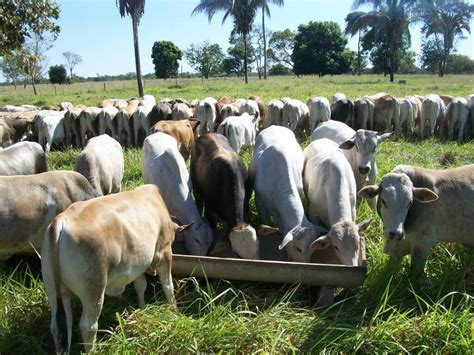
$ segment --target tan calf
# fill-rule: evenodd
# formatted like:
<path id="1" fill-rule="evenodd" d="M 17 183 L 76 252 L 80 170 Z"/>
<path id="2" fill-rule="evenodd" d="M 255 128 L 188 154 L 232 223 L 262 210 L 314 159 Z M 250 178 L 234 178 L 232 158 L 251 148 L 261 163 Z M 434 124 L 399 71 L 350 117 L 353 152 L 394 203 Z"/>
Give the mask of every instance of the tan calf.
<path id="1" fill-rule="evenodd" d="M 197 138 L 197 129 L 200 123 L 199 121 L 195 120 L 182 120 L 178 121 L 168 120 L 157 122 L 151 129 L 151 133 L 163 132 L 172 136 L 176 139 L 180 153 L 186 161 L 188 158 L 194 145 L 195 141 Z"/>

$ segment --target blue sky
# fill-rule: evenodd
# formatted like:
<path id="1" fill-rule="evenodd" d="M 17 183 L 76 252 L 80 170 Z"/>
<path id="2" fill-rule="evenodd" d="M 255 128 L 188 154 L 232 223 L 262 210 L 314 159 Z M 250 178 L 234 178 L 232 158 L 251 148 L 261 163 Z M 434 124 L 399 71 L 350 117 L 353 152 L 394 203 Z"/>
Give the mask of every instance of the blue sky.
<path id="1" fill-rule="evenodd" d="M 72 51 L 81 55 L 84 61 L 75 69 L 75 73 L 82 76 L 111 75 L 135 71 L 131 20 L 129 17 L 121 18 L 114 0 L 58 0 L 61 10 L 59 22 L 62 31 L 47 55 L 51 65 L 64 63 L 63 52 Z M 200 43 L 206 40 L 220 44 L 225 50 L 228 45 L 228 38 L 232 28 L 232 20 L 221 25 L 222 13 L 217 13 L 210 24 L 204 14 L 191 16 L 192 11 L 199 1 L 195 0 L 147 0 L 144 15 L 141 21 L 139 30 L 140 38 L 140 50 L 142 62 L 142 72 L 147 73 L 153 72 L 153 66 L 150 56 L 153 43 L 160 40 L 170 40 L 183 50 L 193 43 Z M 296 30 L 299 24 L 315 21 L 336 21 L 343 29 L 345 16 L 351 11 L 352 0 L 286 0 L 283 8 L 271 6 L 271 18 L 267 20 L 267 28 L 274 30 L 290 29 Z M 474 38 L 471 36 L 457 44 L 458 52 L 474 58 Z M 418 53 L 420 49 L 421 37 L 418 26 L 411 28 L 413 49 Z M 350 40 L 349 47 L 356 49 L 356 40 Z M 183 63 L 184 72 L 191 69 L 187 64 Z M 260 23 L 261 16 L 257 16 Z"/>

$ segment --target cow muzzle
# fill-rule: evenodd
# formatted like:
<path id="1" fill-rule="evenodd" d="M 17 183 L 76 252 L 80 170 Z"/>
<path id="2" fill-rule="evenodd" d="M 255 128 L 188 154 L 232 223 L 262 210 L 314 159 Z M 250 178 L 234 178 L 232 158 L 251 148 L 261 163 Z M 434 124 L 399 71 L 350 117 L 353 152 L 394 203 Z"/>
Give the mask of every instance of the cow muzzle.
<path id="1" fill-rule="evenodd" d="M 388 238 L 392 240 L 401 240 L 403 239 L 405 235 L 403 230 L 396 230 L 394 231 L 389 231 L 388 234 Z"/>

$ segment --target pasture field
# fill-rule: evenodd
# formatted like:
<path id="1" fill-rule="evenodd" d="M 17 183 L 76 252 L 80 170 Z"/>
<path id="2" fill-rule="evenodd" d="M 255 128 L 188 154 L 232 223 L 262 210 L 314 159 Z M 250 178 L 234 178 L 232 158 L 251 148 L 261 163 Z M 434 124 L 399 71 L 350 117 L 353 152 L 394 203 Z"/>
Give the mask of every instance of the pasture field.
<path id="1" fill-rule="evenodd" d="M 363 201 L 357 208 L 358 221 L 371 217 L 375 218 L 365 235 L 368 269 L 366 282 L 360 288 L 337 290 L 334 306 L 316 309 L 313 289 L 299 285 L 278 285 L 189 278 L 175 279 L 178 312 L 173 311 L 166 303 L 158 279 L 150 277 L 146 295 L 147 306 L 139 311 L 134 287 L 129 287 L 121 298 L 106 298 L 99 325 L 96 353 L 253 353 L 257 352 L 282 353 L 304 352 L 315 353 L 427 353 L 472 354 L 474 346 L 474 249 L 452 244 L 438 245 L 433 249 L 427 262 L 426 275 L 415 278 L 409 271 L 409 260 L 405 259 L 402 269 L 398 271 L 391 270 L 383 253 L 383 228 L 380 218 Z M 180 97 L 188 98 L 228 95 L 234 97 L 258 94 L 266 101 L 274 97 L 290 96 L 305 100 L 311 96 L 323 95 L 330 97 L 335 91 L 345 92 L 351 98 L 380 91 L 386 91 L 397 96 L 414 93 L 423 94 L 433 92 L 463 96 L 474 91 L 474 77 L 397 77 L 407 81 L 407 85 L 387 84 L 385 77 L 332 77 L 280 78 L 262 82 L 255 80 L 247 87 L 234 80 L 213 80 L 203 84 L 198 81 L 183 84 L 181 88 L 153 87 L 146 91 L 158 97 Z M 50 314 L 41 278 L 39 258 L 14 256 L 4 264 L 0 272 L 0 353 L 52 353 L 54 346 L 49 329 Z M 442 142 L 435 138 L 423 141 L 390 139 L 381 144 L 378 154 L 379 178 L 399 164 L 410 164 L 433 168 L 445 168 L 474 163 L 474 145 L 472 141 L 461 146 L 453 142 Z M 106 97 L 125 97 L 135 95 L 134 83 L 128 88 L 121 87 L 114 91 L 100 92 L 100 85 L 90 92 L 79 84 L 66 87 L 72 91 L 56 97 L 40 88 L 39 104 L 32 96 L 12 94 L 10 89 L 0 88 L 0 105 L 26 103 L 41 105 L 66 100 L 76 103 L 93 104 Z M 125 170 L 123 189 L 130 189 L 141 184 L 140 149 L 125 150 Z M 48 159 L 49 169 L 72 169 L 78 150 L 50 152 Z M 78 323 L 81 311 L 80 302 L 74 302 L 73 353 L 81 351 Z M 247 165 L 251 158 L 251 151 L 243 150 L 242 155 Z M 251 201 L 252 219 L 256 223 L 256 211 Z"/>
<path id="2" fill-rule="evenodd" d="M 327 76 L 320 78 L 316 76 L 306 76 L 298 78 L 290 76 L 282 77 L 271 77 L 266 81 L 251 77 L 248 86 L 236 78 L 212 78 L 208 80 L 192 79 L 144 80 L 145 93 L 154 95 L 158 98 L 168 97 L 173 98 L 181 97 L 189 101 L 198 98 L 202 99 L 208 96 L 219 97 L 225 95 L 235 98 L 246 98 L 251 95 L 259 95 L 265 103 L 274 98 L 289 97 L 299 99 L 305 102 L 309 97 L 324 96 L 331 98 L 334 93 L 343 92 L 351 99 L 380 92 L 386 92 L 394 96 L 399 97 L 414 94 L 426 95 L 431 93 L 446 94 L 454 96 L 464 96 L 474 93 L 474 75 L 449 75 L 443 78 L 430 75 L 397 75 L 395 84 L 390 84 L 387 78 L 380 75 L 368 75 L 358 76 L 345 75 L 341 76 Z M 100 101 L 106 98 L 129 98 L 137 95 L 136 81 L 130 81 L 105 82 L 105 92 L 103 82 L 76 83 L 69 85 L 56 85 L 57 95 L 55 95 L 54 85 L 42 84 L 37 86 L 38 96 L 34 95 L 31 87 L 18 86 L 16 90 L 11 86 L 0 87 L 0 106 L 8 104 L 32 104 L 40 106 L 68 101 L 74 104 L 81 104 L 95 106 Z M 398 84 L 398 80 L 406 80 L 406 85 Z"/>

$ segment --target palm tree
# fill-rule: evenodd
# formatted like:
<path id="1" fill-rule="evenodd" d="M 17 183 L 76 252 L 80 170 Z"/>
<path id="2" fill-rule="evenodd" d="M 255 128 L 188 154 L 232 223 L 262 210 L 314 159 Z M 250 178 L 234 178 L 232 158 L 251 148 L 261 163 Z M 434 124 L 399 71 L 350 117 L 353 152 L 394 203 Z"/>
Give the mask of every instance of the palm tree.
<path id="1" fill-rule="evenodd" d="M 195 8 L 192 13 L 192 15 L 199 13 L 207 13 L 209 22 L 211 21 L 216 12 L 224 11 L 225 13 L 221 23 L 224 23 L 229 16 L 233 18 L 235 31 L 243 36 L 244 46 L 244 67 L 245 83 L 248 83 L 248 73 L 247 64 L 248 36 L 251 30 L 252 25 L 256 15 L 257 7 L 257 0 L 201 0 L 199 4 Z"/>
<path id="2" fill-rule="evenodd" d="M 263 32 L 264 52 L 264 79 L 267 79 L 267 48 L 266 33 L 265 20 L 265 16 L 271 17 L 271 16 L 268 4 L 272 3 L 280 7 L 284 5 L 284 0 L 257 0 L 257 6 L 261 8 L 262 10 L 262 28 Z"/>
<path id="3" fill-rule="evenodd" d="M 443 77 L 449 56 L 453 50 L 456 38 L 463 38 L 463 31 L 470 33 L 470 23 L 474 9 L 474 5 L 467 4 L 463 1 L 455 0 L 425 0 L 423 9 L 425 10 L 422 16 L 424 24 L 423 28 L 426 38 L 434 34 L 435 36 L 440 35 L 443 37 L 443 53 L 440 65 L 439 76 Z"/>
<path id="4" fill-rule="evenodd" d="M 369 12 L 357 11 L 348 14 L 345 20 L 346 24 L 345 34 L 353 36 L 361 30 L 367 29 L 369 27 L 374 30 L 377 36 L 384 36 L 388 42 L 389 52 L 388 62 L 390 75 L 390 82 L 394 81 L 395 58 L 400 48 L 404 34 L 409 34 L 409 19 L 406 10 L 414 4 L 415 0 L 355 0 L 353 6 L 355 8 L 364 5 L 373 5 L 374 10 Z"/>
<path id="5" fill-rule="evenodd" d="M 132 18 L 133 35 L 136 70 L 136 75 L 137 79 L 139 96 L 142 97 L 144 96 L 143 82 L 142 83 L 141 65 L 139 49 L 138 27 L 141 18 L 144 13 L 145 4 L 145 0 L 116 0 L 116 5 L 118 6 L 121 17 L 128 15 Z"/>

